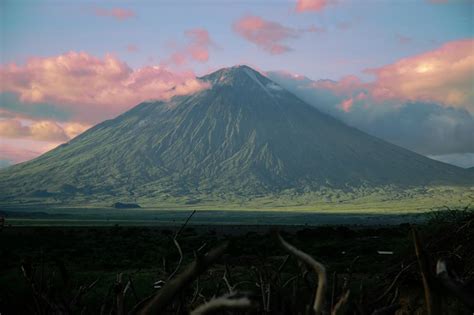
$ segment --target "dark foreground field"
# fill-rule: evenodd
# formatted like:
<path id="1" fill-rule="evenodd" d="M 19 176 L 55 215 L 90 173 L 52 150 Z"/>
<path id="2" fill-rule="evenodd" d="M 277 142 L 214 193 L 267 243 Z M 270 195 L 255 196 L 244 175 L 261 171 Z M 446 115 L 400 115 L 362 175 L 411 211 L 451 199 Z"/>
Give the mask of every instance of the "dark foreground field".
<path id="1" fill-rule="evenodd" d="M 0 232 L 0 314 L 124 314 L 145 309 L 157 294 L 168 295 L 168 301 L 161 306 L 161 313 L 187 313 L 215 297 L 232 293 L 232 301 L 251 300 L 252 309 L 220 313 L 227 314 L 307 314 L 312 307 L 317 286 L 317 274 L 285 249 L 277 237 L 268 227 L 198 225 L 189 224 L 185 227 L 130 227 L 117 225 L 112 227 L 6 227 Z M 412 228 L 407 224 L 373 228 L 367 227 L 325 227 L 279 226 L 283 239 L 309 254 L 325 266 L 328 283 L 323 295 L 325 312 L 335 308 L 334 314 L 369 314 L 387 307 L 392 307 L 381 314 L 423 314 L 427 312 L 426 291 L 432 314 L 472 314 L 468 303 L 446 285 L 435 271 L 436 261 L 441 258 L 449 262 L 449 274 L 468 296 L 474 292 L 469 281 L 474 279 L 474 216 L 469 210 L 435 215 L 426 223 L 416 226 L 420 244 L 420 260 L 425 267 L 421 274 L 415 253 Z M 184 279 L 186 283 L 172 293 L 174 284 Z M 199 262 L 197 269 L 186 269 L 196 258 Z M 428 291 L 423 287 L 422 273 L 426 277 Z"/>

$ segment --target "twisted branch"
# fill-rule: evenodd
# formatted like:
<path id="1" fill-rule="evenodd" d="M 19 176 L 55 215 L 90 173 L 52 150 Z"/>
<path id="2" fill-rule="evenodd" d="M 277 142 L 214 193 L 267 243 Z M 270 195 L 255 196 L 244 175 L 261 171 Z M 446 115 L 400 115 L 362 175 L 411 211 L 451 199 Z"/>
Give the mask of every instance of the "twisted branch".
<path id="1" fill-rule="evenodd" d="M 240 294 L 227 294 L 217 298 L 214 298 L 207 302 L 199 306 L 189 314 L 192 315 L 202 315 L 212 313 L 217 311 L 230 310 L 243 310 L 254 307 L 254 305 L 250 299 L 246 296 L 238 295 Z"/>
<path id="2" fill-rule="evenodd" d="M 322 314 L 324 306 L 327 286 L 327 279 L 326 268 L 320 263 L 315 260 L 308 254 L 298 249 L 284 240 L 280 234 L 277 234 L 279 240 L 282 247 L 288 252 L 295 256 L 296 258 L 310 266 L 315 272 L 317 275 L 317 280 L 318 286 L 316 291 L 315 298 L 313 306 L 313 310 L 316 315 Z"/>
<path id="3" fill-rule="evenodd" d="M 229 243 L 225 242 L 209 251 L 206 255 L 196 257 L 195 261 L 188 265 L 183 272 L 166 283 L 157 293 L 143 308 L 139 314 L 155 314 L 162 313 L 169 304 L 172 301 L 176 294 L 182 290 L 195 280 L 198 276 L 207 270 L 217 259 L 221 257 L 224 252 L 227 248 Z"/>

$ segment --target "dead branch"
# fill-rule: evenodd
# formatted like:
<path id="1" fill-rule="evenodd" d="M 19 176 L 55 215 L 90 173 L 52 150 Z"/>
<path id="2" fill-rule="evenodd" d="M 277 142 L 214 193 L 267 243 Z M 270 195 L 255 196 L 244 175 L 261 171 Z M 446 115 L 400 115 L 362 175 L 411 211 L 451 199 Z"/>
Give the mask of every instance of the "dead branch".
<path id="1" fill-rule="evenodd" d="M 255 306 L 251 300 L 247 296 L 240 294 L 233 293 L 235 294 L 227 294 L 217 298 L 214 298 L 207 302 L 199 306 L 189 314 L 194 315 L 201 315 L 208 314 L 219 311 L 228 310 L 243 310 L 251 308 Z"/>
<path id="2" fill-rule="evenodd" d="M 155 295 L 156 294 L 151 294 L 143 299 L 139 302 L 130 310 L 128 314 L 131 315 L 138 314 L 138 313 L 145 305 L 151 301 L 151 300 Z"/>
<path id="3" fill-rule="evenodd" d="M 117 276 L 114 290 L 115 288 L 116 307 L 117 315 L 122 315 L 125 313 L 124 304 L 124 299 L 127 292 L 130 287 L 131 283 L 129 280 L 125 286 L 124 287 L 123 278 L 123 274 L 119 273 Z"/>
<path id="4" fill-rule="evenodd" d="M 183 272 L 165 284 L 148 303 L 146 303 L 140 313 L 141 314 L 156 314 L 161 312 L 165 309 L 175 296 L 179 292 L 182 290 L 197 278 L 201 274 L 209 268 L 217 259 L 221 257 L 224 252 L 227 248 L 229 243 L 225 242 L 209 251 L 206 255 L 196 257 L 195 261 L 188 265 Z"/>
<path id="5" fill-rule="evenodd" d="M 436 269 L 437 278 L 444 288 L 461 301 L 472 311 L 474 311 L 474 292 L 468 290 L 465 284 L 460 280 L 456 278 L 451 276 L 446 263 L 445 259 L 438 259 Z"/>
<path id="6" fill-rule="evenodd" d="M 386 307 L 379 309 L 375 310 L 372 314 L 373 315 L 388 315 L 395 314 L 396 311 L 400 308 L 400 304 L 396 303 L 397 304 L 390 305 Z"/>
<path id="7" fill-rule="evenodd" d="M 281 279 L 280 276 L 282 271 L 288 262 L 291 255 L 286 255 L 285 259 L 284 260 L 280 265 L 278 268 L 276 274 L 275 272 L 271 279 L 272 282 L 276 280 L 277 278 L 281 283 Z"/>
<path id="8" fill-rule="evenodd" d="M 412 262 L 400 270 L 395 277 L 390 285 L 384 292 L 381 296 L 371 303 L 372 305 L 376 304 L 381 301 L 386 297 L 395 286 L 398 280 L 404 272 L 410 268 L 413 264 L 413 262 Z"/>
<path id="9" fill-rule="evenodd" d="M 267 297 L 265 289 L 265 283 L 264 283 L 261 271 L 256 266 L 254 269 L 259 281 L 260 282 L 256 282 L 256 286 L 260 288 L 260 292 L 262 300 L 262 304 L 264 312 L 269 312 L 269 310 L 267 308 L 268 303 L 267 302 Z"/>
<path id="10" fill-rule="evenodd" d="M 436 304 L 437 303 L 435 298 L 433 295 L 431 287 L 431 282 L 429 269 L 428 262 L 425 255 L 420 241 L 416 230 L 412 227 L 412 233 L 414 244 L 416 256 L 420 270 L 420 274 L 421 274 L 424 291 L 425 299 L 427 310 L 427 315 L 433 315 L 438 313 L 438 308 Z"/>
<path id="11" fill-rule="evenodd" d="M 174 239 L 178 239 L 177 238 L 180 234 L 185 228 L 187 225 L 189 221 L 193 216 L 196 212 L 196 210 L 193 210 L 191 214 L 188 216 L 186 220 L 180 228 L 176 233 L 174 237 Z"/>
<path id="12" fill-rule="evenodd" d="M 122 281 L 123 275 L 124 274 L 120 273 L 117 276 L 115 287 L 116 303 L 116 309 L 117 315 L 123 315 L 124 313 L 124 295 L 123 280 Z"/>
<path id="13" fill-rule="evenodd" d="M 172 273 L 170 275 L 167 280 L 169 281 L 179 270 L 181 266 L 183 259 L 183 253 L 180 245 L 177 239 L 178 237 L 185 228 L 187 225 L 189 221 L 196 212 L 196 210 L 193 210 L 192 212 L 187 218 L 180 228 L 175 234 L 173 238 L 173 242 L 177 249 L 180 256 L 178 263 L 176 267 Z"/>
<path id="14" fill-rule="evenodd" d="M 348 306 L 348 302 L 350 294 L 350 293 L 349 289 L 339 300 L 335 305 L 331 312 L 331 315 L 334 315 L 345 314 L 347 310 Z"/>
<path id="15" fill-rule="evenodd" d="M 192 304 L 196 301 L 198 296 L 199 296 L 200 291 L 199 280 L 199 276 L 196 281 L 196 287 L 194 291 L 193 296 L 191 300 L 190 304 Z"/>
<path id="16" fill-rule="evenodd" d="M 335 304 L 335 300 L 337 288 L 337 273 L 335 272 L 333 272 L 332 281 L 331 299 L 331 309 L 333 308 Z"/>
<path id="17" fill-rule="evenodd" d="M 181 248 L 180 245 L 175 237 L 174 239 L 173 237 L 173 242 L 175 245 L 177 249 L 180 256 L 176 267 L 172 273 L 170 275 L 167 280 L 170 281 L 168 280 L 172 279 L 179 270 L 181 266 L 183 259 L 183 253 Z"/>
<path id="18" fill-rule="evenodd" d="M 317 280 L 318 286 L 316 291 L 315 298 L 313 306 L 313 310 L 316 315 L 322 314 L 324 306 L 327 284 L 327 276 L 325 266 L 315 260 L 308 254 L 298 249 L 284 240 L 280 234 L 277 234 L 279 240 L 282 247 L 287 251 L 292 254 L 300 260 L 310 266 L 315 272 L 318 278 Z"/>
<path id="19" fill-rule="evenodd" d="M 135 300 L 137 304 L 139 300 L 135 287 L 134 282 L 131 275 L 128 276 L 130 287 L 130 288 L 135 299 Z"/>
<path id="20" fill-rule="evenodd" d="M 78 304 L 82 297 L 95 287 L 95 285 L 99 282 L 100 278 L 97 278 L 96 280 L 87 286 L 80 286 L 77 293 L 71 301 L 70 304 L 70 306 L 74 306 L 74 305 Z"/>
<path id="21" fill-rule="evenodd" d="M 353 273 L 354 266 L 356 263 L 360 258 L 360 256 L 356 256 L 351 262 L 351 263 L 348 269 L 347 270 L 347 277 L 345 277 L 343 287 L 343 291 L 349 290 L 349 283 L 351 282 Z"/>
<path id="22" fill-rule="evenodd" d="M 226 285 L 230 295 L 232 292 L 233 294 L 234 288 L 231 284 L 230 277 L 231 279 L 230 275 L 227 264 L 226 263 L 224 270 L 223 280 Z"/>
<path id="23" fill-rule="evenodd" d="M 284 288 L 289 284 L 298 278 L 298 275 L 297 275 L 290 277 L 282 286 L 282 288 Z"/>

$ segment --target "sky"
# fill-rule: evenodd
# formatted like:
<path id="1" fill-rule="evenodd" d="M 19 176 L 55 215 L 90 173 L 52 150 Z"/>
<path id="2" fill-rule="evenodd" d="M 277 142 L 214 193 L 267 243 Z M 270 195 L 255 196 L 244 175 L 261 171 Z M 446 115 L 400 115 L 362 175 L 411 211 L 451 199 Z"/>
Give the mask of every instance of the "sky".
<path id="1" fill-rule="evenodd" d="M 69 140 L 93 125 L 116 116 L 143 101 L 151 99 L 167 99 L 177 94 L 188 94 L 207 87 L 195 78 L 223 67 L 246 64 L 269 76 L 313 105 L 362 130 L 427 156 L 464 167 L 474 167 L 474 2 L 467 0 L 261 0 L 127 1 L 1 0 L 0 9 L 0 167 L 29 160 Z"/>

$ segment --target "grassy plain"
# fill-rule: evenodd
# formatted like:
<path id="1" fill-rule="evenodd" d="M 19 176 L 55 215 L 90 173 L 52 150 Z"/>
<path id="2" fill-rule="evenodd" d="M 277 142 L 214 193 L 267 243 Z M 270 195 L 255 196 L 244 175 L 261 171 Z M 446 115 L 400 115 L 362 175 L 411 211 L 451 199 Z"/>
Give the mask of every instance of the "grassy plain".
<path id="1" fill-rule="evenodd" d="M 171 210 L 179 213 L 180 210 L 213 210 L 223 211 L 230 210 L 242 212 L 262 211 L 275 213 L 279 211 L 288 212 L 322 213 L 331 214 L 403 214 L 424 212 L 445 206 L 452 208 L 460 208 L 474 202 L 474 186 L 444 186 L 422 187 L 403 189 L 388 186 L 375 189 L 354 188 L 346 191 L 337 189 L 324 189 L 320 191 L 306 192 L 284 191 L 277 194 L 269 194 L 258 196 L 247 197 L 239 195 L 205 195 L 193 194 L 192 196 L 166 195 L 133 198 L 125 196 L 112 198 L 108 196 L 94 195 L 96 196 L 77 195 L 71 199 L 63 199 L 59 197 L 37 198 L 32 197 L 0 201 L 0 210 L 33 209 L 37 208 L 58 213 L 57 209 L 64 213 L 71 211 L 78 214 L 82 211 L 86 214 L 103 209 L 108 216 L 112 210 L 111 205 L 116 202 L 137 203 L 142 207 L 134 213 L 138 215 L 140 211 Z"/>

